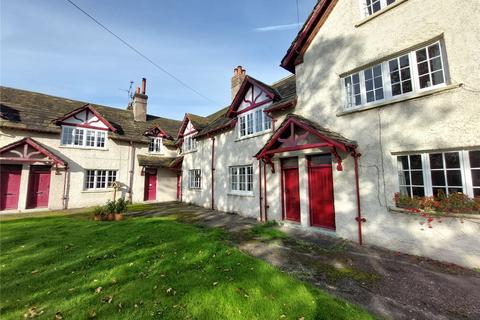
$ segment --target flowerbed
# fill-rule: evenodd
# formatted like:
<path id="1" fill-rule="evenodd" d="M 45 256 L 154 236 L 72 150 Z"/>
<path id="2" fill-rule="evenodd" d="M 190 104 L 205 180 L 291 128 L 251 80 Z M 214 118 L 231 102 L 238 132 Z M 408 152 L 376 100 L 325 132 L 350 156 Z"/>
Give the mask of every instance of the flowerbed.
<path id="1" fill-rule="evenodd" d="M 432 213 L 436 214 L 451 213 L 474 214 L 480 214 L 480 198 L 470 198 L 466 195 L 462 193 L 453 193 L 449 195 L 440 194 L 436 197 L 410 197 L 399 193 L 395 193 L 394 200 L 397 207 L 405 209 L 412 212 L 422 213 Z"/>

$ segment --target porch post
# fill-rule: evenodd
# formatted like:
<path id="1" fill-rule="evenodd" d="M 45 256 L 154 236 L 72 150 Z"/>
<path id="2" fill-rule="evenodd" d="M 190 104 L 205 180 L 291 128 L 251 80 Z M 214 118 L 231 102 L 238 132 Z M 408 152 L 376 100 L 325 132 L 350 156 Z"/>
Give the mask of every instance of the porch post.
<path id="1" fill-rule="evenodd" d="M 309 194 L 308 183 L 309 185 L 308 176 L 308 166 L 306 157 L 304 155 L 300 155 L 298 158 L 299 175 L 300 197 L 300 213 L 301 225 L 304 227 L 310 227 L 309 202 Z"/>
<path id="2" fill-rule="evenodd" d="M 26 209 L 27 205 L 28 189 L 29 185 L 30 165 L 28 164 L 23 164 L 22 167 L 22 172 L 21 176 L 19 193 L 18 206 L 18 210 L 22 211 Z"/>

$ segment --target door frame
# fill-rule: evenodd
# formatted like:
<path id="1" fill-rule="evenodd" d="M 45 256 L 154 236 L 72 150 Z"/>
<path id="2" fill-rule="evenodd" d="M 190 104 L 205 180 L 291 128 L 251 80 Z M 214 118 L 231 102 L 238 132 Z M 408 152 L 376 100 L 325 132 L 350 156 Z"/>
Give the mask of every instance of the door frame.
<path id="1" fill-rule="evenodd" d="M 18 192 L 16 202 L 16 206 L 11 208 L 2 208 L 2 199 L 0 199 L 0 209 L 1 211 L 6 210 L 18 210 L 19 206 L 22 183 L 23 166 L 22 165 L 12 164 L 2 164 L 1 168 L 2 170 L 2 174 L 8 172 L 19 173 L 20 180 L 19 181 L 18 188 Z M 6 198 L 3 200 L 5 201 L 4 205 L 6 205 Z M 3 171 L 6 166 L 8 169 L 4 171 Z M 19 167 L 14 169 L 13 167 Z M 3 196 L 1 195 L 0 195 L 1 198 Z"/>
<path id="2" fill-rule="evenodd" d="M 335 220 L 336 216 L 335 205 L 335 196 L 333 178 L 333 168 L 332 164 L 322 164 L 312 165 L 310 156 L 323 155 L 328 155 L 332 156 L 331 153 L 322 153 L 318 154 L 309 154 L 307 157 L 307 171 L 308 185 L 309 207 L 309 215 L 310 227 L 321 228 L 332 231 L 336 231 L 336 224 Z M 317 167 L 330 168 L 332 179 L 331 178 L 332 186 L 332 205 L 333 209 L 334 221 L 335 226 L 333 228 L 331 227 L 320 225 L 313 225 L 312 204 L 312 189 L 310 169 L 313 168 L 319 168 Z"/>
<path id="3" fill-rule="evenodd" d="M 281 158 L 280 161 L 281 171 L 280 169 L 281 181 L 281 191 L 282 213 L 282 221 L 287 221 L 295 223 L 301 223 L 301 209 L 300 190 L 301 186 L 300 185 L 300 178 L 299 157 L 295 156 L 291 157 Z M 293 220 L 287 219 L 286 207 L 285 188 L 285 182 L 284 171 L 289 169 L 297 169 L 298 173 L 299 195 L 299 219 L 297 220 Z M 297 159 L 297 165 L 295 166 L 285 166 L 284 163 L 284 159 L 295 158 Z"/>
<path id="4" fill-rule="evenodd" d="M 27 198 L 26 209 L 44 208 L 48 208 L 50 203 L 50 197 L 51 175 L 51 166 L 37 165 L 39 166 L 33 165 L 31 165 L 30 168 L 29 172 L 29 176 L 27 190 Z M 33 203 L 34 195 L 32 194 L 33 190 L 34 176 L 36 172 L 48 172 L 49 176 L 49 178 L 48 187 L 46 191 L 47 193 L 47 202 L 46 206 L 38 206 L 37 204 L 35 207 Z"/>

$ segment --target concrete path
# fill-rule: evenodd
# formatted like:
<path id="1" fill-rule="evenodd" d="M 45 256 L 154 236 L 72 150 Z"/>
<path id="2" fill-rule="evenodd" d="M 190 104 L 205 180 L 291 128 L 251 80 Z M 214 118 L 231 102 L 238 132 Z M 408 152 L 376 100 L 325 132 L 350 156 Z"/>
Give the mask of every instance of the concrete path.
<path id="1" fill-rule="evenodd" d="M 289 235 L 282 237 L 262 237 L 261 233 L 254 233 L 250 230 L 259 223 L 253 219 L 178 203 L 169 203 L 156 206 L 150 210 L 131 214 L 135 216 L 173 216 L 182 222 L 199 224 L 225 229 L 230 235 L 230 242 L 244 252 L 264 260 L 280 269 L 329 292 L 361 306 L 382 318 L 393 319 L 480 319 L 480 273 L 453 265 L 448 265 L 432 260 L 367 246 L 359 246 L 350 242 L 295 228 L 285 226 L 275 227 Z"/>

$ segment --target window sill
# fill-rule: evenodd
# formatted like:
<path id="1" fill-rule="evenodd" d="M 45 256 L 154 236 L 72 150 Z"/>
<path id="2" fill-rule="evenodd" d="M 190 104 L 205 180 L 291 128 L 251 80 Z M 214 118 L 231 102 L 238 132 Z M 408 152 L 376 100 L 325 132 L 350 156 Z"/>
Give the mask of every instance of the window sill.
<path id="1" fill-rule="evenodd" d="M 96 189 L 82 190 L 81 193 L 108 193 L 113 191 L 115 189 L 111 188 L 106 188 L 108 189 Z"/>
<path id="2" fill-rule="evenodd" d="M 200 188 L 192 188 L 188 187 L 187 189 L 190 191 L 199 192 L 201 192 L 202 189 Z"/>
<path id="3" fill-rule="evenodd" d="M 409 210 L 403 208 L 395 207 L 388 207 L 388 211 L 395 214 L 400 213 L 417 216 L 421 215 L 423 213 L 431 214 L 433 218 L 434 217 L 444 217 L 462 219 L 471 219 L 480 220 L 480 214 L 476 214 L 454 213 L 432 212 L 413 212 Z"/>
<path id="4" fill-rule="evenodd" d="M 228 192 L 227 195 L 230 196 L 248 197 L 254 197 L 254 196 L 253 192 L 249 193 L 245 193 L 233 192 Z"/>
<path id="5" fill-rule="evenodd" d="M 100 148 L 88 147 L 76 146 L 60 145 L 59 148 L 71 149 L 86 150 L 104 151 L 108 151 L 110 149 L 106 148 Z"/>
<path id="6" fill-rule="evenodd" d="M 395 8 L 403 3 L 407 2 L 409 0 L 397 0 L 395 3 L 391 4 L 377 12 L 361 20 L 357 23 L 355 25 L 356 29 L 357 28 L 368 22 L 385 13 Z"/>
<path id="7" fill-rule="evenodd" d="M 156 156 L 160 156 L 164 155 L 164 152 L 148 152 L 149 155 Z"/>
<path id="8" fill-rule="evenodd" d="M 237 137 L 235 140 L 235 142 L 237 142 L 250 139 L 251 138 L 255 138 L 272 132 L 272 129 L 268 129 L 270 130 L 260 132 L 250 135 L 242 137 Z"/>
<path id="9" fill-rule="evenodd" d="M 339 112 L 335 115 L 338 117 L 354 113 L 360 112 L 390 105 L 423 97 L 440 93 L 458 88 L 462 86 L 460 82 L 459 84 L 452 84 L 448 85 L 438 88 L 426 91 L 416 93 L 411 95 L 390 100 L 379 103 L 368 105 L 368 106 L 346 111 Z"/>

